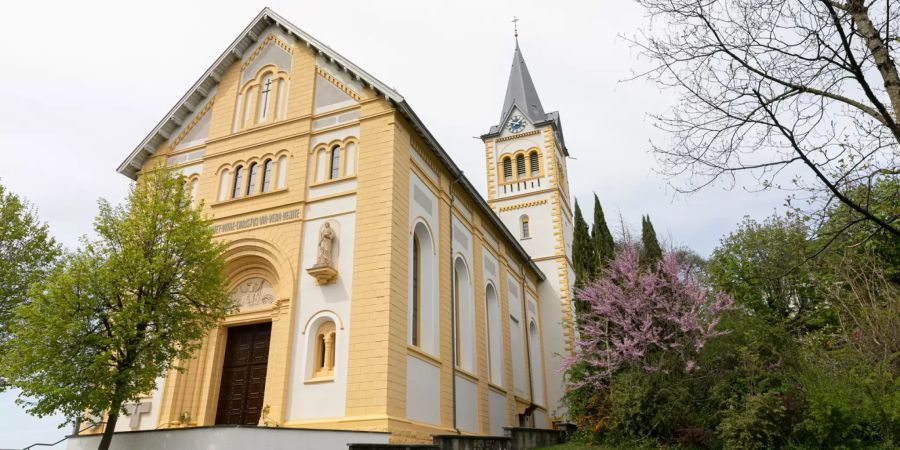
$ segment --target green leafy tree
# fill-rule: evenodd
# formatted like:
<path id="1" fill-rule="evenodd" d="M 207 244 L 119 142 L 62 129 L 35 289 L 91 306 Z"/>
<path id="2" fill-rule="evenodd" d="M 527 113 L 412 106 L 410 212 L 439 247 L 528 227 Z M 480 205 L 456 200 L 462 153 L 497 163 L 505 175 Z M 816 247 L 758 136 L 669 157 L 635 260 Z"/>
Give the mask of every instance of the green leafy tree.
<path id="1" fill-rule="evenodd" d="M 47 224 L 39 222 L 35 209 L 17 195 L 8 191 L 0 184 L 0 364 L 5 353 L 4 346 L 12 338 L 9 328 L 14 309 L 28 301 L 27 291 L 31 284 L 42 279 L 60 254 L 60 247 L 50 235 Z M 6 383 L 0 375 L 0 391 L 4 390 Z"/>
<path id="2" fill-rule="evenodd" d="M 109 417 L 98 449 L 108 449 L 122 407 L 155 388 L 156 379 L 174 367 L 176 360 L 190 358 L 209 329 L 221 321 L 232 307 L 226 292 L 222 244 L 213 241 L 211 224 L 202 218 L 199 209 L 191 208 L 182 179 L 169 170 L 160 168 L 142 176 L 132 189 L 125 205 L 114 207 L 101 199 L 99 216 L 95 219 L 96 240 L 84 240 L 82 247 L 65 258 L 42 283 L 37 283 L 31 291 L 32 300 L 16 310 L 13 328 L 16 338 L 11 344 L 2 371 L 12 385 L 23 390 L 18 403 L 26 405 L 29 413 L 40 416 L 61 413 L 72 419 L 86 413 L 89 417 Z"/>
<path id="3" fill-rule="evenodd" d="M 774 216 L 761 223 L 746 217 L 738 229 L 723 239 L 710 258 L 707 268 L 712 285 L 733 295 L 737 303 L 768 318 L 785 324 L 796 333 L 800 334 L 823 327 L 834 320 L 834 312 L 824 297 L 823 288 L 829 284 L 823 271 L 817 269 L 818 264 L 809 260 L 811 244 L 808 239 L 809 231 L 806 225 L 798 219 Z"/>
<path id="4" fill-rule="evenodd" d="M 606 222 L 602 208 L 596 193 L 594 196 L 594 219 L 591 232 L 591 239 L 593 246 L 595 256 L 598 260 L 597 267 L 598 271 L 607 265 L 615 256 L 615 242 Z"/>
<path id="5" fill-rule="evenodd" d="M 663 253 L 652 224 L 649 215 L 642 217 L 641 246 L 640 258 L 642 266 L 649 267 L 653 267 L 662 257 Z"/>

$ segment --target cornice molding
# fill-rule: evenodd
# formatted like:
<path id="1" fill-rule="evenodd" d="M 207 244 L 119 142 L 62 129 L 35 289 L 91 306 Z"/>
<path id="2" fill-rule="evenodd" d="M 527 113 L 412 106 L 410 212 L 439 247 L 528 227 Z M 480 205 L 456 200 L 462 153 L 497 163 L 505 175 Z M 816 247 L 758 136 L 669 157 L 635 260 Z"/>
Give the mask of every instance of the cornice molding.
<path id="1" fill-rule="evenodd" d="M 249 57 L 241 66 L 241 71 L 244 71 L 259 55 L 267 45 L 274 42 L 277 45 L 290 54 L 293 54 L 293 49 L 285 42 L 278 38 L 273 34 L 269 34 L 257 47 Z"/>

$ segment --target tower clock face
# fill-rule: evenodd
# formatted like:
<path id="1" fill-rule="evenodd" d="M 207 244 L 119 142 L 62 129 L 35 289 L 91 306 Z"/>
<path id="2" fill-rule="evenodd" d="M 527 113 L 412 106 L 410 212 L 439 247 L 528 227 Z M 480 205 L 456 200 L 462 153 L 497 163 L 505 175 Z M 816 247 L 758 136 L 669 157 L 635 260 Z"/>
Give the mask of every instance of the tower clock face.
<path id="1" fill-rule="evenodd" d="M 508 124 L 508 130 L 513 133 L 519 133 L 525 129 L 525 122 L 524 118 L 518 115 L 514 115 Z"/>

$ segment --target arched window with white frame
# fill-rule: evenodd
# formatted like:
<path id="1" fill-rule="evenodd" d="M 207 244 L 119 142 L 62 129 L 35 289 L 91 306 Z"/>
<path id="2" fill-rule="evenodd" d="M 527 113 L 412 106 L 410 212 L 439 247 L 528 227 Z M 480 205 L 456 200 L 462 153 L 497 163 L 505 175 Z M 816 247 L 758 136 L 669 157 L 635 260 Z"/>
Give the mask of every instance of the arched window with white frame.
<path id="1" fill-rule="evenodd" d="M 230 173 L 228 169 L 224 169 L 221 173 L 219 183 L 219 188 L 218 201 L 222 201 L 226 200 L 229 192 L 231 178 L 230 177 Z"/>
<path id="2" fill-rule="evenodd" d="M 429 229 L 424 222 L 419 221 L 413 227 L 410 239 L 410 253 L 408 321 L 408 342 L 433 356 L 438 354 L 438 340 L 439 333 L 436 280 L 436 253 L 434 249 L 434 242 Z"/>
<path id="3" fill-rule="evenodd" d="M 528 329 L 529 345 L 531 378 L 534 396 L 534 401 L 539 404 L 544 405 L 544 394 L 542 356 L 540 352 L 540 339 L 537 325 L 533 319 L 530 319 Z"/>
<path id="4" fill-rule="evenodd" d="M 340 158 L 341 150 L 340 146 L 336 145 L 331 148 L 330 156 L 329 173 L 329 179 L 335 179 L 339 178 L 340 174 Z"/>
<path id="5" fill-rule="evenodd" d="M 523 154 L 516 155 L 516 174 L 517 178 L 524 178 L 526 173 L 525 158 Z"/>
<path id="6" fill-rule="evenodd" d="M 520 217 L 521 239 L 531 239 L 530 219 L 527 215 L 523 215 Z"/>
<path id="7" fill-rule="evenodd" d="M 485 291 L 485 296 L 487 335 L 487 344 L 489 368 L 489 378 L 492 383 L 498 386 L 503 386 L 503 348 L 501 323 L 501 313 L 499 299 L 493 284 L 487 284 Z"/>
<path id="8" fill-rule="evenodd" d="M 270 159 L 266 159 L 263 165 L 262 175 L 261 190 L 264 193 L 269 191 L 271 182 L 272 174 L 272 167 L 273 163 L 271 157 Z"/>
<path id="9" fill-rule="evenodd" d="M 278 160 L 278 170 L 276 182 L 276 188 L 279 189 L 284 188 L 286 184 L 288 159 L 287 156 L 281 156 Z"/>
<path id="10" fill-rule="evenodd" d="M 241 191 L 243 179 L 243 173 L 244 169 L 243 166 L 237 166 L 235 169 L 232 192 L 232 198 L 239 198 L 241 195 Z"/>
<path id="11" fill-rule="evenodd" d="M 256 191 L 256 185 L 258 173 L 258 164 L 254 162 L 249 165 L 248 174 L 248 182 L 246 190 L 246 195 L 253 195 Z"/>
<path id="12" fill-rule="evenodd" d="M 503 178 L 506 182 L 512 181 L 513 174 L 512 167 L 512 161 L 510 157 L 505 157 L 502 162 Z"/>
<path id="13" fill-rule="evenodd" d="M 262 123 L 266 122 L 269 116 L 269 111 L 273 102 L 274 104 L 275 95 L 272 76 L 271 74 L 266 74 L 263 78 L 260 87 L 260 92 L 257 107 L 257 123 Z"/>
<path id="14" fill-rule="evenodd" d="M 475 372 L 474 349 L 474 306 L 471 289 L 472 287 L 466 263 L 462 257 L 457 257 L 454 264 L 453 279 L 455 326 L 455 333 L 456 349 L 455 362 L 458 367 L 471 373 Z"/>
<path id="15" fill-rule="evenodd" d="M 325 320 L 319 324 L 316 330 L 315 335 L 312 364 L 313 373 L 312 374 L 314 378 L 325 378 L 333 376 L 335 364 L 336 332 L 335 323 L 331 320 Z"/>
<path id="16" fill-rule="evenodd" d="M 532 150 L 529 155 L 530 176 L 535 177 L 539 176 L 540 172 L 540 161 L 539 154 L 537 150 Z"/>

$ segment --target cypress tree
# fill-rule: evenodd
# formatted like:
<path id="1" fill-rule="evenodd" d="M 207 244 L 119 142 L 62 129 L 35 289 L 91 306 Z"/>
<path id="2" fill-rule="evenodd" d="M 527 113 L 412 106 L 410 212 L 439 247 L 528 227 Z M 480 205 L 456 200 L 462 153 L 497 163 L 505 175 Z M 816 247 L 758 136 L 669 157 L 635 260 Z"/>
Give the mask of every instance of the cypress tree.
<path id="1" fill-rule="evenodd" d="M 592 278 L 597 271 L 596 266 L 597 259 L 595 255 L 587 224 L 584 219 L 579 205 L 576 199 L 575 205 L 572 253 L 575 276 L 575 285 L 576 289 L 580 288 Z M 585 303 L 579 300 L 576 295 L 575 302 L 576 318 L 580 317 L 581 313 L 585 310 Z"/>
<path id="2" fill-rule="evenodd" d="M 641 241 L 642 245 L 640 255 L 640 261 L 643 266 L 648 267 L 654 267 L 658 261 L 662 258 L 662 250 L 657 238 L 655 231 L 648 215 L 642 217 L 642 228 Z"/>
<path id="3" fill-rule="evenodd" d="M 615 245 L 613 237 L 607 225 L 603 211 L 597 195 L 594 193 L 594 218 L 592 227 L 591 238 L 595 256 L 597 260 L 596 268 L 598 272 L 604 268 L 614 257 Z"/>
<path id="4" fill-rule="evenodd" d="M 574 269 L 576 276 L 576 287 L 580 287 L 594 275 L 596 271 L 596 259 L 587 224 L 584 219 L 578 202 L 576 201 L 575 205 L 573 243 L 572 248 Z"/>

